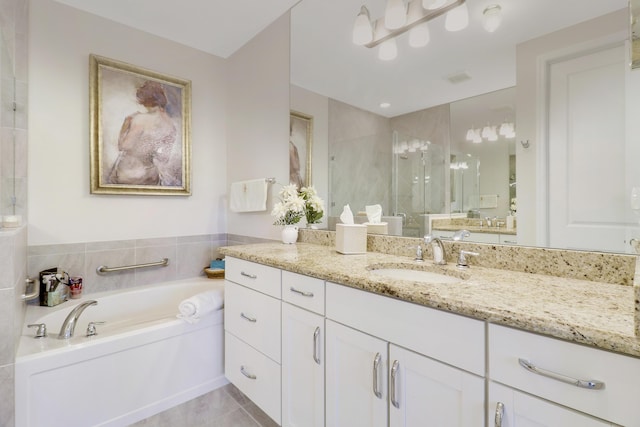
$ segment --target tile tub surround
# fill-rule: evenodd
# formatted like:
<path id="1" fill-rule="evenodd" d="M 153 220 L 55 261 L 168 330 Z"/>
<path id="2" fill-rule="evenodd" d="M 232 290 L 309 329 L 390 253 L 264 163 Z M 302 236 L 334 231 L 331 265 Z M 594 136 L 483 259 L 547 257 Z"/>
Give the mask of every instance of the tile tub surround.
<path id="1" fill-rule="evenodd" d="M 436 230 L 453 231 L 465 229 L 471 232 L 480 233 L 488 233 L 510 235 L 517 235 L 517 228 L 507 229 L 506 227 L 506 219 L 500 219 L 500 221 L 505 222 L 501 227 L 491 226 L 493 227 L 482 226 L 479 224 L 484 223 L 484 219 L 474 218 L 454 218 L 450 219 L 434 219 L 432 223 L 432 229 Z"/>
<path id="2" fill-rule="evenodd" d="M 333 247 L 306 243 L 285 246 L 279 242 L 225 247 L 218 250 L 223 254 L 283 269 L 418 304 L 500 324 L 514 327 L 633 356 L 640 357 L 640 341 L 634 332 L 634 287 L 625 285 L 490 268 L 473 265 L 466 272 L 471 278 L 456 284 L 434 284 L 389 280 L 370 272 L 366 267 L 372 264 L 384 264 L 389 267 L 410 263 L 415 265 L 412 256 L 371 252 L 361 255 L 340 255 Z M 442 267 L 443 272 L 459 273 L 453 262 Z M 400 243 L 408 243 L 417 239 L 403 239 Z M 326 240 L 330 236 L 326 234 L 318 238 Z M 434 268 L 427 260 L 423 265 Z"/>

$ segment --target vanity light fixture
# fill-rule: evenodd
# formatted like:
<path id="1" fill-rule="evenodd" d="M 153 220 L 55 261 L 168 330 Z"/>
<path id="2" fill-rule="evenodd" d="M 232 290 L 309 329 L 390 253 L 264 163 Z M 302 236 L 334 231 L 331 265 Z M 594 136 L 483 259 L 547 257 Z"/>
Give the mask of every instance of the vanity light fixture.
<path id="1" fill-rule="evenodd" d="M 486 31 L 491 33 L 495 31 L 500 25 L 502 20 L 501 5 L 494 4 L 485 8 L 483 12 L 483 26 Z"/>
<path id="2" fill-rule="evenodd" d="M 355 44 L 371 48 L 379 46 L 378 57 L 383 60 L 393 60 L 397 55 L 396 37 L 410 31 L 409 44 L 413 47 L 422 47 L 429 43 L 430 36 L 427 22 L 440 16 L 446 14 L 445 27 L 450 31 L 458 31 L 467 26 L 469 20 L 466 0 L 409 0 L 405 5 L 405 0 L 387 0 L 385 16 L 372 22 L 367 7 L 362 6 L 354 24 L 352 38 Z"/>
<path id="3" fill-rule="evenodd" d="M 481 129 L 469 128 L 466 134 L 465 139 L 470 142 L 476 143 L 480 143 L 484 140 L 493 142 L 498 140 L 499 136 L 501 136 L 507 139 L 511 139 L 515 138 L 515 127 L 513 123 L 504 121 L 500 126 L 488 124 Z"/>

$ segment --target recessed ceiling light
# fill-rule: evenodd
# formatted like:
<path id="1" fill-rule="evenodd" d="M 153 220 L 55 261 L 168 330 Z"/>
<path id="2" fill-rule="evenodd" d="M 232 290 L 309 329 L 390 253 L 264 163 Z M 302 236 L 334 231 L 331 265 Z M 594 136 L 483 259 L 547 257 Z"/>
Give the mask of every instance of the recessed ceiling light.
<path id="1" fill-rule="evenodd" d="M 388 108 L 392 105 L 391 104 L 387 102 L 383 102 L 379 104 L 380 108 Z"/>

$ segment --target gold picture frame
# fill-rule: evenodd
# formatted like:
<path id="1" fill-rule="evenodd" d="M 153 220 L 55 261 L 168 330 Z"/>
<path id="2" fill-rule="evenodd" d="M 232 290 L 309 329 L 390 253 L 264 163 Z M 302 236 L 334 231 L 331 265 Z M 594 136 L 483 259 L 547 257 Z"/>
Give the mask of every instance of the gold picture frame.
<path id="1" fill-rule="evenodd" d="M 89 59 L 90 65 L 90 130 L 91 147 L 90 152 L 91 194 L 150 195 L 190 195 L 191 119 L 191 81 L 162 74 L 122 62 L 91 54 Z"/>
<path id="2" fill-rule="evenodd" d="M 290 127 L 289 164 L 289 182 L 297 185 L 299 190 L 302 187 L 312 185 L 312 160 L 313 138 L 313 116 L 295 111 L 290 111 Z"/>

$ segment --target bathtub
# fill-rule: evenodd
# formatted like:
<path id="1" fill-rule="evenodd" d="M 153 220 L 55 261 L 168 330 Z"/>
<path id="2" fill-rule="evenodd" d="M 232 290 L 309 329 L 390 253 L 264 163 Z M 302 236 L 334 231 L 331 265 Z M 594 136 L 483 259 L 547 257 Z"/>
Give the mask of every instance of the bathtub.
<path id="1" fill-rule="evenodd" d="M 22 335 L 19 343 L 15 366 L 15 424 L 22 427 L 51 426 L 126 426 L 215 389 L 228 383 L 224 376 L 223 309 L 206 316 L 192 325 L 176 317 L 179 302 L 200 292 L 223 287 L 223 280 L 195 278 L 125 290 L 90 294 L 80 299 L 73 299 L 54 307 L 28 306 Z M 97 300 L 99 305 L 88 307 L 79 318 L 73 339 L 63 340 L 57 338 L 60 327 L 68 313 L 78 304 L 92 299 Z M 47 323 L 47 338 L 34 338 L 36 329 L 25 326 L 34 323 Z M 97 325 L 98 335 L 86 338 L 87 323 L 105 321 L 104 325 Z"/>

